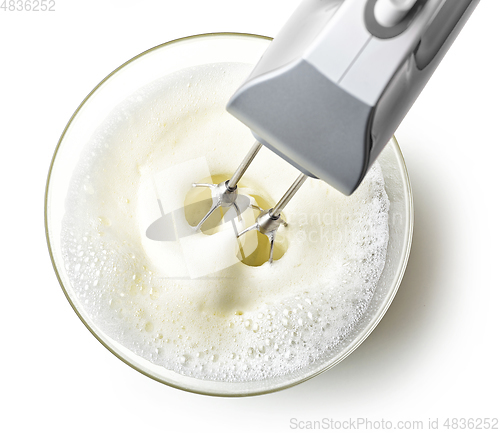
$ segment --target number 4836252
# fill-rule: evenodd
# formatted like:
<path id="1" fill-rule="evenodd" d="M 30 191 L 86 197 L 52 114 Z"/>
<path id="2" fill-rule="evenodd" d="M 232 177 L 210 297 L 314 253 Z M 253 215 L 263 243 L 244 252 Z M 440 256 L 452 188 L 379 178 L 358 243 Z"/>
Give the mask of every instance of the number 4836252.
<path id="1" fill-rule="evenodd" d="M 3 0 L 0 6 L 0 10 L 13 12 L 16 11 L 27 11 L 25 12 L 31 11 L 36 12 L 55 11 L 55 0 Z"/>

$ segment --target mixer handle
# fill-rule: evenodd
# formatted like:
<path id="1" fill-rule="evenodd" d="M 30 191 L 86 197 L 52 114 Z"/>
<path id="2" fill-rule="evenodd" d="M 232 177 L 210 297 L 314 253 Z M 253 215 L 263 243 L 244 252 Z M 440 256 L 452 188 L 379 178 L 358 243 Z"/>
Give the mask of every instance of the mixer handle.
<path id="1" fill-rule="evenodd" d="M 462 20 L 465 13 L 469 10 L 468 16 L 472 11 L 480 0 L 447 0 L 443 5 L 423 36 L 420 43 L 415 52 L 415 56 L 416 64 L 419 70 L 423 70 L 431 63 L 453 31 L 459 32 L 466 20 Z"/>
<path id="2" fill-rule="evenodd" d="M 377 103 L 373 118 L 371 131 L 372 149 L 370 156 L 370 164 L 374 161 L 399 125 L 430 78 L 470 16 L 480 0 L 446 0 L 426 28 L 411 56 L 402 64 Z"/>

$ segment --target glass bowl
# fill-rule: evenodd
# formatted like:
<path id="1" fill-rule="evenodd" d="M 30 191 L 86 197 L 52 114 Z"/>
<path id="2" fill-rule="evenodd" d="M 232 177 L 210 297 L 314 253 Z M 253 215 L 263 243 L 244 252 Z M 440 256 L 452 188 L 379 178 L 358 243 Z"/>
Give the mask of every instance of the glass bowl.
<path id="1" fill-rule="evenodd" d="M 270 38 L 246 34 L 221 33 L 194 36 L 172 41 L 153 48 L 135 57 L 111 73 L 87 96 L 74 113 L 63 132 L 55 151 L 48 176 L 45 201 L 45 229 L 51 259 L 59 282 L 68 300 L 76 313 L 92 334 L 108 349 L 120 359 L 138 371 L 158 381 L 179 389 L 202 394 L 222 396 L 247 396 L 267 393 L 291 387 L 315 376 L 341 362 L 362 343 L 377 325 L 389 307 L 400 285 L 409 256 L 413 226 L 413 205 L 409 179 L 401 152 L 396 139 L 392 138 L 378 159 L 381 165 L 390 202 L 389 223 L 390 236 L 385 267 L 368 308 L 347 337 L 337 345 L 328 359 L 310 365 L 291 374 L 258 381 L 242 382 L 230 382 L 203 380 L 179 374 L 145 360 L 111 338 L 96 325 L 73 290 L 64 263 L 61 245 L 62 222 L 65 212 L 65 203 L 71 178 L 83 149 L 108 114 L 128 96 L 144 86 L 164 76 L 192 66 L 221 62 L 240 62 L 254 65 L 258 61 L 270 42 Z"/>

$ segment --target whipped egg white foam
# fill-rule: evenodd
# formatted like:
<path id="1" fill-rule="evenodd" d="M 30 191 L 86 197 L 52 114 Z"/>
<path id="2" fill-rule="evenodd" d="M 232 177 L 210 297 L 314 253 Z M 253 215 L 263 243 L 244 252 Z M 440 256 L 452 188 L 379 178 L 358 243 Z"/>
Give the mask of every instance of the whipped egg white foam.
<path id="1" fill-rule="evenodd" d="M 247 128 L 225 111 L 225 103 L 250 71 L 251 65 L 220 63 L 199 66 L 167 76 L 130 96 L 110 114 L 82 154 L 68 194 L 62 236 L 62 245 L 66 268 L 76 296 L 93 321 L 112 338 L 148 361 L 185 375 L 210 380 L 249 381 L 288 374 L 322 358 L 347 337 L 367 308 L 384 267 L 389 237 L 388 219 L 389 203 L 380 166 L 375 164 L 357 191 L 350 197 L 344 196 L 320 180 L 308 179 L 283 212 L 289 226 L 279 228 L 279 235 L 288 247 L 280 260 L 257 267 L 247 266 L 238 260 L 233 224 L 229 222 L 214 235 L 191 232 L 179 212 L 192 183 L 212 176 L 232 173 L 253 143 L 253 137 Z M 264 147 L 241 180 L 240 194 L 265 197 L 267 202 L 276 203 L 298 175 L 298 171 Z M 174 215 L 175 225 L 167 240 L 152 239 L 145 234 L 154 221 Z M 253 221 L 248 212 L 238 224 L 240 229 Z M 251 236 L 243 242 L 253 243 Z"/>

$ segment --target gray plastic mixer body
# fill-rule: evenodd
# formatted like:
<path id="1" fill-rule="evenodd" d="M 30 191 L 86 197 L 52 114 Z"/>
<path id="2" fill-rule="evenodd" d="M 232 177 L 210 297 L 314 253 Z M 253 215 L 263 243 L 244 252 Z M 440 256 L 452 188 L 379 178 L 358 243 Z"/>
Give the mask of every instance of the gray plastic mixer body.
<path id="1" fill-rule="evenodd" d="M 346 195 L 354 192 L 411 107 L 479 1 L 473 0 L 305 0 L 277 36 L 247 79 L 228 102 L 227 110 L 250 128 L 256 139 L 309 176 L 320 178 Z"/>

